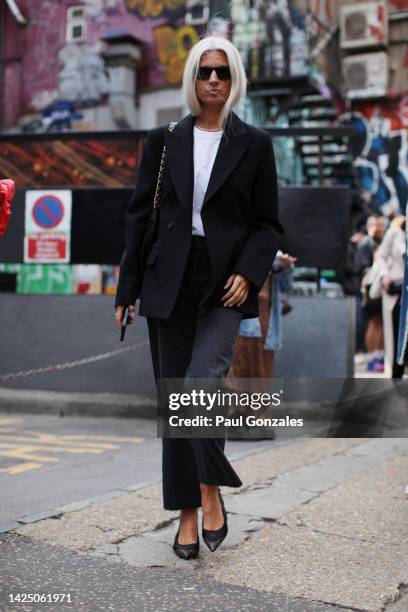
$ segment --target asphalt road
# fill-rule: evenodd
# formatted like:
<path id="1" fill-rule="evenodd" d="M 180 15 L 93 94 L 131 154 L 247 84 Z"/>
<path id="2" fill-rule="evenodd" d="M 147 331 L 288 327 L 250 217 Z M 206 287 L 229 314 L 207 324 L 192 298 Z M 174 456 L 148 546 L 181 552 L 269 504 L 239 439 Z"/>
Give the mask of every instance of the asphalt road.
<path id="1" fill-rule="evenodd" d="M 11 531 L 0 535 L 0 609 L 6 612 L 40 612 L 49 610 L 114 611 L 122 612 L 145 611 L 163 612 L 188 609 L 226 612 L 234 608 L 257 612 L 333 612 L 349 609 L 317 602 L 312 602 L 278 593 L 268 593 L 257 589 L 220 583 L 215 580 L 196 577 L 192 571 L 172 571 L 164 567 L 143 568 L 75 551 L 66 547 L 39 541 Z M 156 437 L 155 420 L 78 417 L 60 417 L 51 415 L 0 414 L 0 488 L 1 492 L 0 523 L 13 521 L 64 505 L 95 497 L 95 503 L 110 492 L 130 486 L 140 487 L 159 480 L 161 476 L 161 440 Z M 228 441 L 227 454 L 231 459 L 265 450 L 274 446 L 287 444 L 287 441 Z M 11 600 L 29 594 L 50 597 L 51 603 L 30 603 Z M 52 602 L 57 594 L 65 594 L 65 601 Z"/>
<path id="2" fill-rule="evenodd" d="M 192 610 L 206 612 L 210 609 L 214 612 L 228 612 L 233 609 L 250 612 L 346 612 L 349 608 L 291 597 L 284 594 L 270 593 L 251 588 L 224 584 L 210 579 L 204 580 L 184 571 L 173 571 L 163 568 L 139 568 L 91 557 L 62 547 L 36 542 L 22 536 L 4 535 L 0 537 L 0 549 L 2 553 L 2 570 L 0 576 L 0 609 L 6 612 L 18 611 L 37 612 L 56 610 L 60 612 L 80 610 L 84 612 L 160 612 Z M 70 595 L 72 603 L 18 604 L 10 605 L 10 596 L 27 592 L 53 594 L 65 593 Z"/>
<path id="3" fill-rule="evenodd" d="M 54 415 L 0 414 L 0 487 L 1 493 L 0 524 L 12 522 L 19 518 L 54 509 L 60 506 L 84 500 L 130 486 L 140 487 L 161 480 L 161 441 L 156 434 L 156 422 L 152 420 L 66 416 L 62 418 Z M 229 457 L 233 458 L 264 449 L 278 442 L 260 441 L 228 441 L 226 449 Z"/>

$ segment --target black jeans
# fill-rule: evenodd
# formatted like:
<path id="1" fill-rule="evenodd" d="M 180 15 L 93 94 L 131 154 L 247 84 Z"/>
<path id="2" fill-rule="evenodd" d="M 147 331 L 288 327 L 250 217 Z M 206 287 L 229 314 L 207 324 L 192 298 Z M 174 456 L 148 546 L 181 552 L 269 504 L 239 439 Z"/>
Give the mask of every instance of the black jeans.
<path id="1" fill-rule="evenodd" d="M 181 286 L 173 311 L 168 319 L 147 318 L 153 366 L 156 382 L 161 378 L 189 379 L 200 378 L 222 378 L 228 373 L 232 360 L 235 339 L 243 314 L 233 308 L 224 307 L 220 299 L 222 292 L 221 287 L 210 303 L 201 304 L 203 297 L 209 289 L 211 278 L 211 263 L 205 239 L 194 235 Z M 204 484 L 237 487 L 243 484 L 224 454 L 225 438 L 163 438 L 162 444 L 163 504 L 165 509 L 173 510 L 200 507 L 201 503 L 200 482 Z"/>

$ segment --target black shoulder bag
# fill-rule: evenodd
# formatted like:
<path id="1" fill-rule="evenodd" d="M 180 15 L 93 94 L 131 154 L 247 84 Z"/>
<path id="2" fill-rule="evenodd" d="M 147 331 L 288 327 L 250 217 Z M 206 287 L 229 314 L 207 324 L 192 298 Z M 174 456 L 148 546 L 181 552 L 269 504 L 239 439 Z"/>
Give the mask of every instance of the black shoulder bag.
<path id="1" fill-rule="evenodd" d="M 164 144 L 163 148 L 157 180 L 152 210 L 148 222 L 144 238 L 141 246 L 140 263 L 141 279 L 144 272 L 147 259 L 153 245 L 157 237 L 159 224 L 159 208 L 162 191 L 164 175 L 164 171 L 166 156 L 166 148 Z M 168 129 L 171 132 L 177 124 L 177 122 L 170 122 Z"/>

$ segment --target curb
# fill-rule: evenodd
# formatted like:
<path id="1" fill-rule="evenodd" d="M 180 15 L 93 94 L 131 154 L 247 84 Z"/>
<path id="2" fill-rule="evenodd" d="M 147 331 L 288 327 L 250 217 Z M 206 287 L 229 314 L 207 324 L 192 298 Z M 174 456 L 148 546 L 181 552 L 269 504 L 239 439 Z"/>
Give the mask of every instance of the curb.
<path id="1" fill-rule="evenodd" d="M 61 416 L 99 416 L 155 419 L 157 406 L 155 397 L 136 394 L 86 393 L 77 393 L 35 390 L 24 390 L 4 388 L 0 388 L 0 412 L 26 413 L 35 414 L 51 414 Z"/>
<path id="2" fill-rule="evenodd" d="M 34 523 L 49 518 L 59 519 L 65 514 L 79 511 L 94 504 L 106 501 L 123 496 L 128 495 L 139 490 L 158 483 L 161 480 L 151 480 L 127 486 L 122 489 L 118 489 L 106 492 L 86 499 L 60 506 L 52 510 L 47 510 L 39 512 L 19 518 L 12 522 L 0 524 L 0 534 L 6 533 L 12 531 L 25 525 Z"/>

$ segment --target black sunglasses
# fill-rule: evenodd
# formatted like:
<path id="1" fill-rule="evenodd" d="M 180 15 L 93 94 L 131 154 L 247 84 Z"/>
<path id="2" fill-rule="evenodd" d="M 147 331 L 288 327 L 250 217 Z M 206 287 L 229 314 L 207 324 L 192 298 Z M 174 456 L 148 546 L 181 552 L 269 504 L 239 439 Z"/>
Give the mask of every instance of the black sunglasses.
<path id="1" fill-rule="evenodd" d="M 209 80 L 211 75 L 213 71 L 215 71 L 219 80 L 226 81 L 231 79 L 231 74 L 229 66 L 219 66 L 215 67 L 203 66 L 198 68 L 197 79 L 200 80 Z"/>

